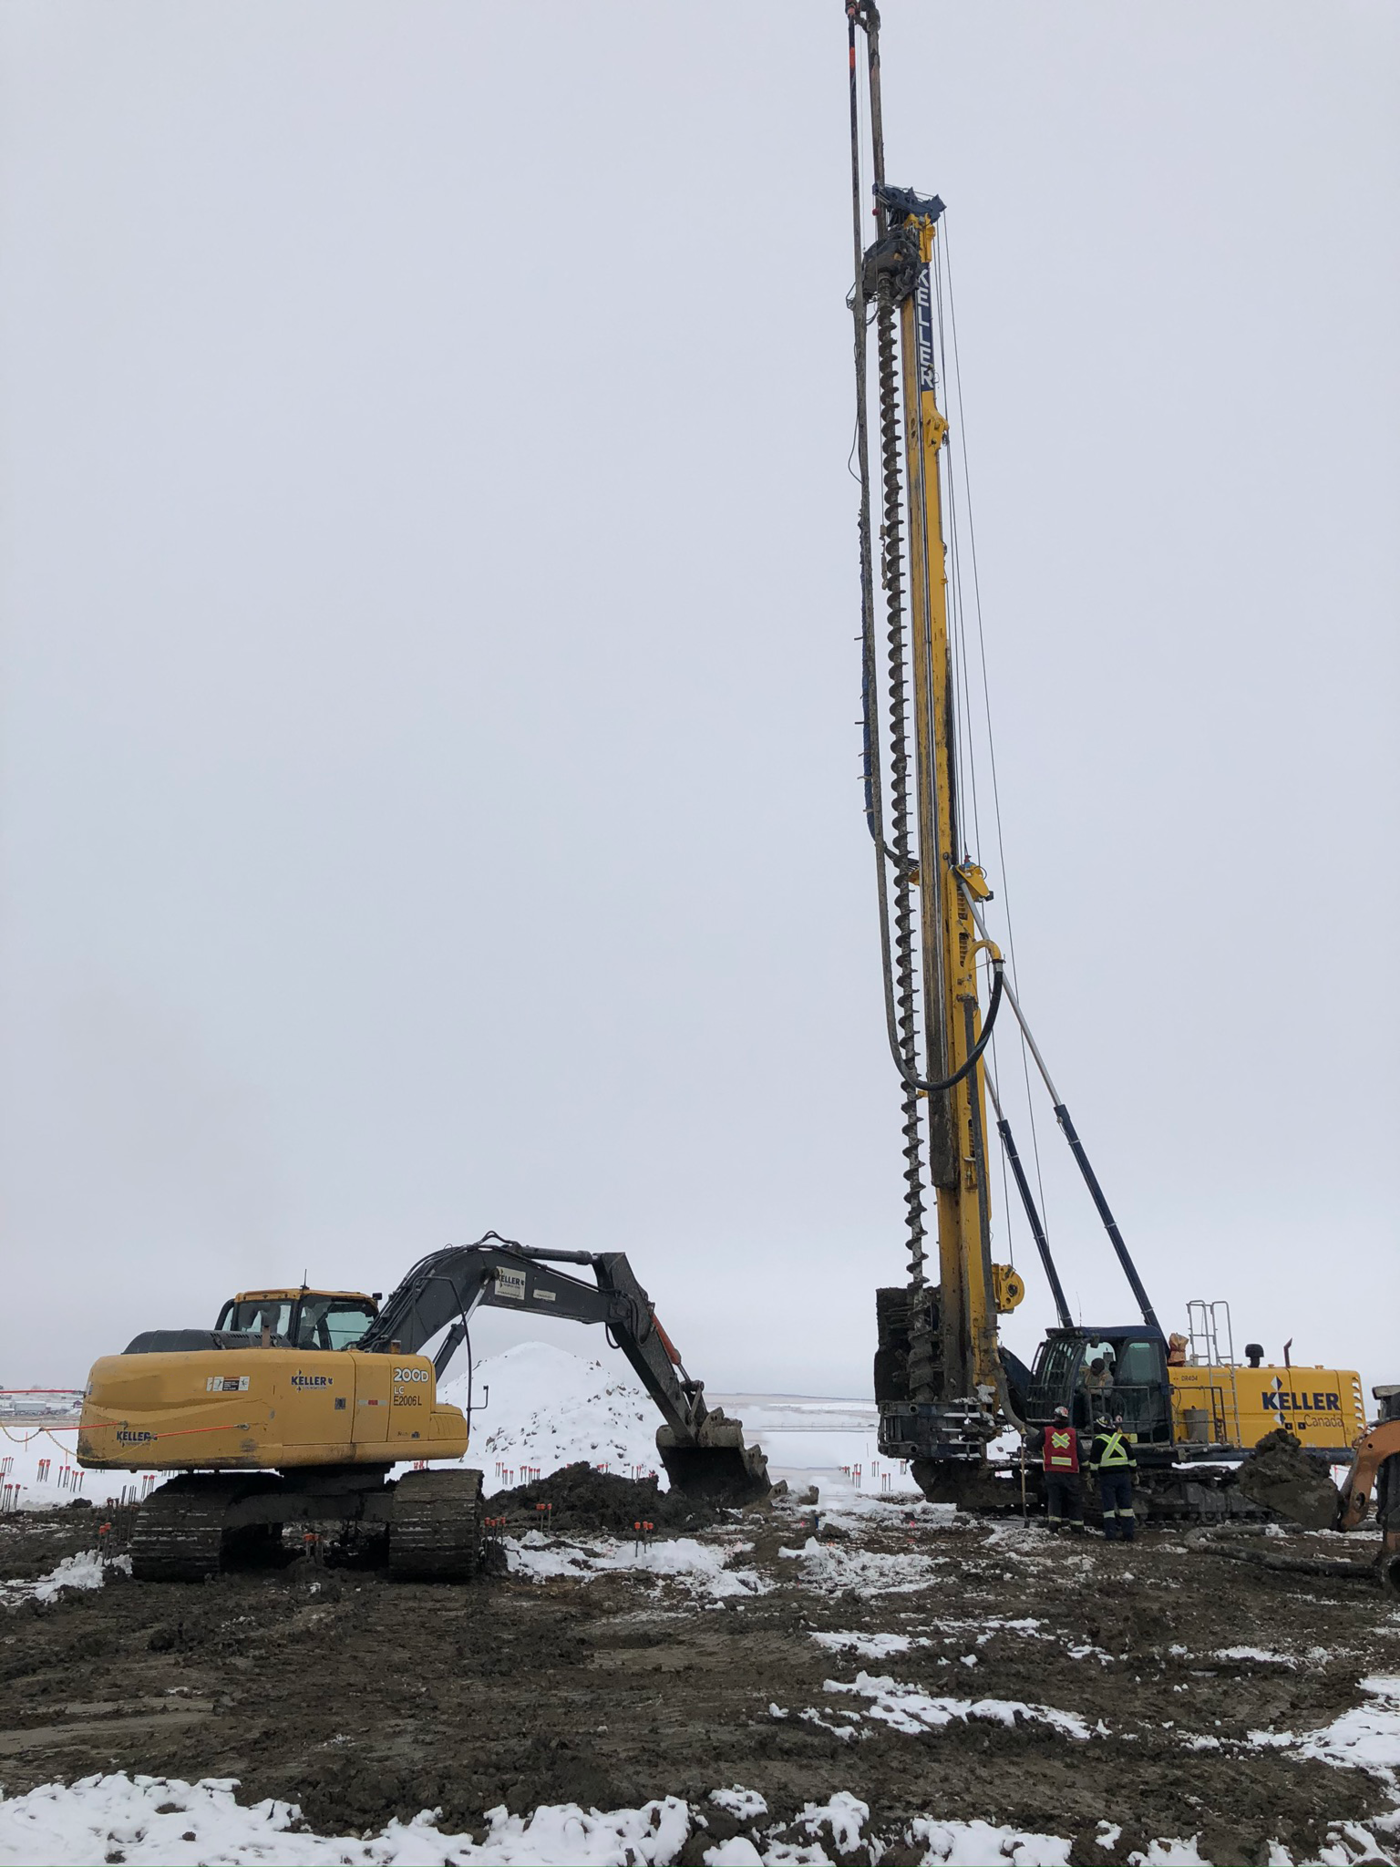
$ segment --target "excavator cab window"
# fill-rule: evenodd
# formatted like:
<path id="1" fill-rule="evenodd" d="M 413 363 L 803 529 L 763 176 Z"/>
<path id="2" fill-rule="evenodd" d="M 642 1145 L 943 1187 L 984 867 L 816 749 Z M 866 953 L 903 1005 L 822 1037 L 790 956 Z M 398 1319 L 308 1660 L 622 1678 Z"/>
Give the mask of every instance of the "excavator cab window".
<path id="1" fill-rule="evenodd" d="M 301 1299 L 296 1320 L 294 1340 L 298 1347 L 331 1350 L 352 1348 L 360 1341 L 376 1313 L 374 1306 L 357 1301 L 310 1295 Z"/>
<path id="2" fill-rule="evenodd" d="M 290 1338 L 293 1301 L 262 1298 L 243 1302 L 227 1302 L 216 1325 L 216 1329 L 257 1336 L 266 1327 L 273 1337 Z"/>

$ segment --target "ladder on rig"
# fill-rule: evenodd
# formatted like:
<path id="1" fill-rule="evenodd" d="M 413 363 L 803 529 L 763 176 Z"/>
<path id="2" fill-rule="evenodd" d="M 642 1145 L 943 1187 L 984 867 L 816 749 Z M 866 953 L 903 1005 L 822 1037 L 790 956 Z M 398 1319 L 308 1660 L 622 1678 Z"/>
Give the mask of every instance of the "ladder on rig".
<path id="1" fill-rule="evenodd" d="M 1217 1370 L 1228 1376 L 1228 1403 L 1234 1428 L 1233 1443 L 1242 1443 L 1232 1326 L 1228 1301 L 1193 1299 L 1187 1305 L 1189 1348 L 1192 1365 L 1209 1368 L 1213 1376 Z M 1212 1410 L 1212 1437 L 1219 1444 L 1229 1438 L 1225 1384 L 1213 1380 L 1209 1388 Z M 1222 1327 L 1224 1339 L 1223 1353 L 1221 1347 Z"/>

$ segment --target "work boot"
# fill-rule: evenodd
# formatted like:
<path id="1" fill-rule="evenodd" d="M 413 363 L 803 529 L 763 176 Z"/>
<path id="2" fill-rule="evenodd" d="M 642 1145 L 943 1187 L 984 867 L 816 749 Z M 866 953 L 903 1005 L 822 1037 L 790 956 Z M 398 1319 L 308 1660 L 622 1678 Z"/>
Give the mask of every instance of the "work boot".
<path id="1" fill-rule="evenodd" d="M 1072 1522 L 1071 1527 L 1072 1534 L 1080 1536 L 1085 1535 L 1085 1523 L 1081 1520 Z"/>

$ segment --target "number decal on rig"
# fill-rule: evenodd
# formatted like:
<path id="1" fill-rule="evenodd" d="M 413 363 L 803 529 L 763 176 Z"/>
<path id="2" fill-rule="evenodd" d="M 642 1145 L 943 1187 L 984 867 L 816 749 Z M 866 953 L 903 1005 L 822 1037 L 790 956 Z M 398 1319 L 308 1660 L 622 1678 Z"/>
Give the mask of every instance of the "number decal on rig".
<path id="1" fill-rule="evenodd" d="M 398 1382 L 429 1383 L 430 1375 L 427 1369 L 409 1367 L 396 1367 L 394 1371 L 394 1381 Z"/>

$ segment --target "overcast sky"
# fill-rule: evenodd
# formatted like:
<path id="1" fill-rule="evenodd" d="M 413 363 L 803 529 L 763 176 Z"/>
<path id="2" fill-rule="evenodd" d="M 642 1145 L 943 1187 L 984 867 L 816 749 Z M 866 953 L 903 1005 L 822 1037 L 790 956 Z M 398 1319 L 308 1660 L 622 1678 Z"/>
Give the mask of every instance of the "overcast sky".
<path id="1" fill-rule="evenodd" d="M 714 1387 L 868 1393 L 874 1285 L 903 1277 L 897 1093 L 883 1040 L 872 864 L 860 807 L 844 17 L 837 0 L 714 5 L 12 0 L 0 14 L 0 577 L 3 581 L 5 1384 L 72 1381 L 141 1328 L 210 1322 L 235 1288 L 300 1280 L 387 1290 L 421 1253 L 493 1228 L 537 1246 L 627 1250 L 692 1368 Z M 887 4 L 884 35 L 890 176 L 947 200 L 1007 862 L 979 851 L 1014 912 L 1023 999 L 1168 1329 L 1193 1296 L 1229 1299 L 1238 1342 L 1400 1381 L 1395 1240 L 1397 715 L 1400 17 L 1389 4 Z M 1130 1298 L 1040 1105 L 1050 1224 L 1074 1306 L 1088 1322 L 1131 1318 Z M 1024 1232 L 997 1215 L 1031 1288 L 1006 1337 L 1025 1356 L 1052 1312 Z"/>

